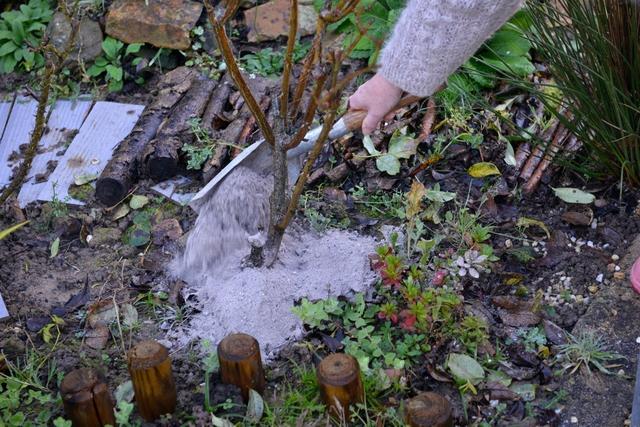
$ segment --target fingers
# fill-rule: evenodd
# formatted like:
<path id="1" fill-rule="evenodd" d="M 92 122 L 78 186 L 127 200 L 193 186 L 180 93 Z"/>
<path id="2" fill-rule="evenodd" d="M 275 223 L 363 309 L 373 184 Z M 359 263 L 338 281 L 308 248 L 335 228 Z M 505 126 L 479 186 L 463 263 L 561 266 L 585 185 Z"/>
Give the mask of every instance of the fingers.
<path id="1" fill-rule="evenodd" d="M 367 115 L 363 121 L 362 126 L 362 131 L 364 135 L 368 135 L 375 131 L 378 126 L 382 120 L 384 115 L 373 111 L 368 111 Z"/>

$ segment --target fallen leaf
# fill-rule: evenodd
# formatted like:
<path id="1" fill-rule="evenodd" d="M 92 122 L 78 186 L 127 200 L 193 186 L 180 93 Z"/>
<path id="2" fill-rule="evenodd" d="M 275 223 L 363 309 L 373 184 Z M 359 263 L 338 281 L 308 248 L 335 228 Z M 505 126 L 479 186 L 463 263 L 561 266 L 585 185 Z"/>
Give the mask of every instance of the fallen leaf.
<path id="1" fill-rule="evenodd" d="M 129 304 L 123 304 L 119 310 L 119 316 L 121 323 L 125 326 L 130 328 L 137 324 L 138 320 L 138 314 L 137 310 L 133 305 Z"/>
<path id="2" fill-rule="evenodd" d="M 114 213 L 112 217 L 112 220 L 117 220 L 122 218 L 129 214 L 131 212 L 131 208 L 126 204 L 121 204 L 118 208 Z"/>
<path id="3" fill-rule="evenodd" d="M 548 341 L 555 345 L 563 345 L 568 343 L 567 335 L 566 331 L 556 324 L 549 320 L 546 319 L 542 321 L 542 325 L 544 329 L 546 337 Z"/>
<path id="4" fill-rule="evenodd" d="M 149 199 L 145 196 L 141 195 L 133 195 L 130 200 L 129 205 L 131 209 L 135 210 L 140 209 L 149 203 Z"/>
<path id="5" fill-rule="evenodd" d="M 483 178 L 488 176 L 501 175 L 501 174 L 497 166 L 492 163 L 488 162 L 481 162 L 473 165 L 468 169 L 468 174 L 474 178 Z"/>
<path id="6" fill-rule="evenodd" d="M 518 327 L 532 326 L 538 324 L 542 318 L 540 313 L 532 311 L 533 302 L 522 300 L 514 296 L 497 296 L 492 298 L 492 302 L 497 306 L 501 308 L 498 313 L 503 323 L 509 326 Z"/>
<path id="7" fill-rule="evenodd" d="M 473 358 L 467 355 L 458 353 L 450 353 L 447 358 L 447 367 L 455 378 L 464 382 L 469 382 L 475 385 L 479 383 L 484 379 L 485 373 L 481 365 Z"/>
<path id="8" fill-rule="evenodd" d="M 510 389 L 519 395 L 524 401 L 529 402 L 535 400 L 536 389 L 536 385 L 528 383 L 522 383 L 518 384 L 512 384 Z"/>
<path id="9" fill-rule="evenodd" d="M 246 417 L 250 420 L 256 423 L 262 418 L 264 410 L 264 403 L 262 398 L 259 393 L 252 389 L 249 389 L 249 400 L 247 404 L 247 408 Z"/>
<path id="10" fill-rule="evenodd" d="M 576 188 L 553 188 L 555 195 L 564 201 L 568 203 L 583 204 L 589 204 L 595 201 L 595 196 L 591 194 Z"/>
<path id="11" fill-rule="evenodd" d="M 50 258 L 53 258 L 58 255 L 59 251 L 60 239 L 58 236 L 51 244 L 50 249 Z"/>
<path id="12" fill-rule="evenodd" d="M 87 330 L 85 336 L 85 343 L 91 348 L 96 350 L 100 350 L 104 348 L 108 342 L 109 336 L 109 329 L 105 325 L 99 324 L 94 328 Z"/>
<path id="13" fill-rule="evenodd" d="M 28 220 L 14 225 L 6 229 L 0 231 L 0 240 L 2 240 L 11 234 L 24 226 L 30 222 Z"/>
<path id="14" fill-rule="evenodd" d="M 87 303 L 90 298 L 90 291 L 88 275 L 87 275 L 83 289 L 78 293 L 70 297 L 68 301 L 61 307 L 57 307 L 52 310 L 52 314 L 56 315 L 61 317 L 76 310 Z"/>
<path id="15" fill-rule="evenodd" d="M 582 212 L 580 211 L 568 211 L 563 213 L 561 217 L 562 220 L 570 224 L 578 226 L 589 226 L 593 219 L 593 213 L 590 209 L 587 211 Z"/>
<path id="16" fill-rule="evenodd" d="M 511 143 L 507 141 L 506 143 L 506 147 L 504 159 L 505 163 L 509 166 L 514 167 L 517 165 L 514 149 Z"/>
<path id="17" fill-rule="evenodd" d="M 406 194 L 407 200 L 406 214 L 407 218 L 413 218 L 420 212 L 422 207 L 421 203 L 426 193 L 424 185 L 417 180 L 413 180 L 410 191 Z"/>
<path id="18" fill-rule="evenodd" d="M 521 228 L 526 229 L 532 226 L 536 226 L 542 229 L 545 233 L 548 239 L 552 238 L 549 230 L 546 225 L 542 221 L 525 217 L 519 217 L 516 223 L 516 226 Z"/>
<path id="19" fill-rule="evenodd" d="M 50 323 L 51 319 L 49 316 L 40 316 L 36 317 L 28 318 L 26 322 L 27 329 L 32 332 L 38 332 L 45 326 Z"/>
<path id="20" fill-rule="evenodd" d="M 132 402 L 135 394 L 131 379 L 121 384 L 116 388 L 115 395 L 116 402 L 120 402 L 123 401 L 128 402 Z"/>
<path id="21" fill-rule="evenodd" d="M 91 182 L 96 180 L 99 176 L 96 174 L 91 174 L 85 173 L 83 174 L 75 175 L 74 178 L 74 183 L 76 186 L 80 186 Z"/>
<path id="22" fill-rule="evenodd" d="M 214 427 L 234 427 L 234 424 L 227 420 L 228 419 L 220 418 L 218 417 L 213 414 L 211 414 L 211 420 Z"/>

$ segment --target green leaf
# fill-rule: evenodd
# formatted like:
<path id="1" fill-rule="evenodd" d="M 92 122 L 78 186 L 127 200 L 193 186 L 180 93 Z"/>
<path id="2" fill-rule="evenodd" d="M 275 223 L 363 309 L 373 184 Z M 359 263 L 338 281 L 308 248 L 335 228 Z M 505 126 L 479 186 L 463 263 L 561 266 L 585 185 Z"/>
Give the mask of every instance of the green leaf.
<path id="1" fill-rule="evenodd" d="M 399 159 L 407 159 L 414 155 L 415 155 L 419 141 L 411 135 L 407 135 L 402 133 L 403 132 L 399 129 L 394 132 L 391 138 L 389 143 L 388 152 L 391 155 Z"/>
<path id="2" fill-rule="evenodd" d="M 0 230 L 0 240 L 2 240 L 7 237 L 11 234 L 24 226 L 30 222 L 28 220 L 14 225 L 6 229 L 2 230 Z"/>
<path id="3" fill-rule="evenodd" d="M 379 170 L 387 173 L 392 176 L 398 174 L 400 170 L 400 162 L 397 157 L 391 154 L 384 154 L 376 159 L 376 165 Z"/>
<path id="4" fill-rule="evenodd" d="M 11 41 L 9 41 L 0 46 L 0 57 L 5 56 L 15 51 L 18 47 Z"/>
<path id="5" fill-rule="evenodd" d="M 108 64 L 105 69 L 110 78 L 116 81 L 121 81 L 123 77 L 123 69 L 120 67 L 115 66 L 110 64 Z"/>
<path id="6" fill-rule="evenodd" d="M 456 199 L 457 193 L 440 191 L 438 185 L 436 189 L 434 185 L 434 188 L 426 191 L 425 196 L 428 199 L 434 202 L 444 203 Z"/>
<path id="7" fill-rule="evenodd" d="M 498 175 L 502 175 L 497 167 L 497 166 L 492 163 L 488 162 L 480 162 L 471 166 L 468 170 L 468 174 L 474 178 L 483 178 L 489 176 Z"/>
<path id="8" fill-rule="evenodd" d="M 59 251 L 60 239 L 58 236 L 52 243 L 50 247 L 50 258 L 53 258 L 58 255 Z"/>
<path id="9" fill-rule="evenodd" d="M 460 382 L 468 382 L 474 385 L 478 384 L 484 379 L 485 373 L 481 365 L 473 358 L 464 354 L 452 353 L 448 356 L 446 364 L 448 368 L 454 377 Z"/>
<path id="10" fill-rule="evenodd" d="M 363 139 L 363 145 L 364 147 L 370 155 L 378 155 L 382 153 L 380 151 L 376 149 L 370 136 L 369 135 L 365 135 Z"/>
<path id="11" fill-rule="evenodd" d="M 131 226 L 128 231 L 127 236 L 127 243 L 132 246 L 137 247 L 143 246 L 149 243 L 151 235 L 149 231 L 140 228 L 136 226 Z"/>
<path id="12" fill-rule="evenodd" d="M 123 85 L 123 81 L 121 80 L 110 80 L 108 86 L 108 90 L 111 92 L 117 92 L 121 90 L 122 90 Z"/>
<path id="13" fill-rule="evenodd" d="M 96 77 L 100 75 L 105 72 L 105 67 L 97 64 L 98 63 L 94 63 L 86 72 L 91 77 Z"/>
<path id="14" fill-rule="evenodd" d="M 551 239 L 551 234 L 548 228 L 545 223 L 539 220 L 534 219 L 525 217 L 519 217 L 516 223 L 516 227 L 520 227 L 526 229 L 532 226 L 536 226 L 542 229 L 546 234 L 548 239 Z"/>
<path id="15" fill-rule="evenodd" d="M 511 385 L 510 389 L 514 392 L 518 394 L 525 402 L 529 402 L 535 400 L 536 390 L 536 385 L 528 383 L 517 383 Z"/>
<path id="16" fill-rule="evenodd" d="M 13 56 L 6 56 L 8 57 L 0 58 L 0 59 L 2 67 L 2 72 L 6 73 L 10 73 L 14 71 L 15 67 L 17 64 L 17 62 Z"/>
<path id="17" fill-rule="evenodd" d="M 111 37 L 107 37 L 102 44 L 102 48 L 105 53 L 109 58 L 113 60 L 117 59 L 118 52 L 122 49 L 123 43 Z"/>
<path id="18" fill-rule="evenodd" d="M 595 199 L 594 195 L 576 188 L 553 188 L 555 195 L 567 203 L 580 204 L 591 204 Z"/>
<path id="19" fill-rule="evenodd" d="M 133 195 L 130 200 L 129 204 L 130 208 L 135 210 L 140 209 L 149 203 L 149 199 L 145 196 L 141 195 Z"/>
<path id="20" fill-rule="evenodd" d="M 121 204 L 117 210 L 113 213 L 112 220 L 117 220 L 122 218 L 129 214 L 131 210 L 129 206 L 126 204 Z"/>
<path id="21" fill-rule="evenodd" d="M 140 50 L 143 45 L 142 43 L 134 43 L 129 45 L 128 45 L 125 52 L 125 55 L 127 55 L 139 52 Z"/>

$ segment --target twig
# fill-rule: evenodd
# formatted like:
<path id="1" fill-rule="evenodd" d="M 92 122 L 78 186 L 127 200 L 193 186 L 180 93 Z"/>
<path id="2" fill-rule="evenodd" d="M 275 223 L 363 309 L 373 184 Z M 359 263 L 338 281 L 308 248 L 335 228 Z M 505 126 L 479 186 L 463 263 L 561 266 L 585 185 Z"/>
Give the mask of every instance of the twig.
<path id="1" fill-rule="evenodd" d="M 282 81 L 280 105 L 280 118 L 283 120 L 285 128 L 287 127 L 287 117 L 289 104 L 290 78 L 293 65 L 293 56 L 296 39 L 298 24 L 298 4 L 297 0 L 290 0 L 290 15 L 287 47 L 284 59 L 284 65 Z"/>

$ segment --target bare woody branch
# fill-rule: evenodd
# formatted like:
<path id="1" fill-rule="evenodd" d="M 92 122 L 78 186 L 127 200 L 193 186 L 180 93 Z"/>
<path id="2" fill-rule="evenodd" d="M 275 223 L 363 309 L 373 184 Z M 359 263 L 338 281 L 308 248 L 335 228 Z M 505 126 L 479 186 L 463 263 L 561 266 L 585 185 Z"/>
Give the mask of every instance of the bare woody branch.
<path id="1" fill-rule="evenodd" d="M 293 54 L 297 37 L 298 19 L 298 0 L 290 0 L 290 11 L 289 28 L 287 46 L 285 57 L 282 81 L 282 85 L 280 105 L 280 114 L 281 118 L 284 122 L 285 128 L 287 125 L 287 118 L 289 102 L 289 86 L 291 73 L 293 66 Z"/>
<path id="2" fill-rule="evenodd" d="M 243 97 L 250 111 L 254 115 L 266 141 L 272 146 L 276 143 L 272 127 L 269 124 L 265 115 L 252 93 L 241 73 L 231 47 L 231 43 L 225 29 L 224 25 L 226 21 L 231 16 L 229 10 L 233 9 L 237 10 L 239 0 L 231 0 L 227 6 L 226 10 L 216 9 L 211 4 L 211 0 L 208 0 L 204 2 L 209 20 L 212 25 L 215 38 L 227 66 L 228 71 Z"/>

